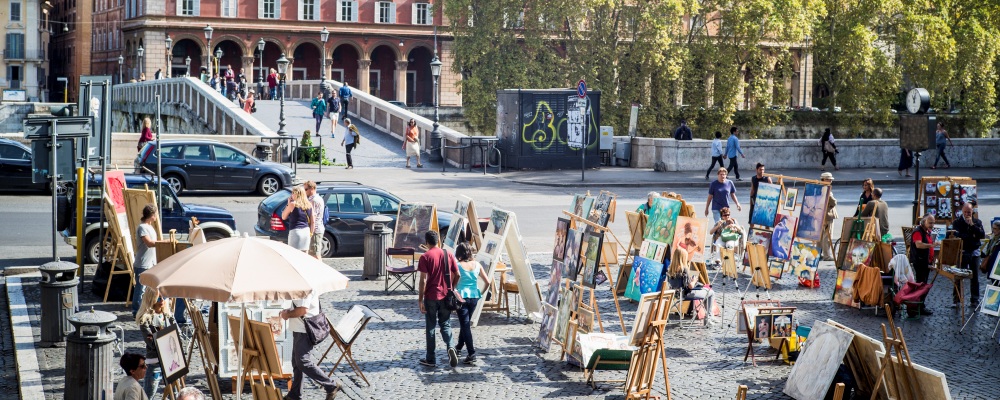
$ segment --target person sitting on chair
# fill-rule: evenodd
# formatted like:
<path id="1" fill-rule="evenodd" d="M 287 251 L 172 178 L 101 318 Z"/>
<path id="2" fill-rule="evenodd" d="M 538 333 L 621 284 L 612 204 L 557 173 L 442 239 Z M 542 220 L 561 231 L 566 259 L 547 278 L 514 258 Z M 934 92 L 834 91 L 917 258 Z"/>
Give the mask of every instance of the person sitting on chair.
<path id="1" fill-rule="evenodd" d="M 700 275 L 696 270 L 693 274 L 687 252 L 682 249 L 678 248 L 673 251 L 668 272 L 668 282 L 671 288 L 680 289 L 683 300 L 699 300 L 703 301 L 706 313 L 705 322 L 706 325 L 713 324 L 712 317 L 712 313 L 714 302 L 714 291 L 709 287 L 702 284 L 698 279 Z"/>
<path id="2" fill-rule="evenodd" d="M 745 236 L 743 228 L 739 224 L 731 215 L 729 208 L 725 207 L 720 210 L 720 218 L 710 230 L 709 234 L 712 234 L 713 252 L 717 252 L 720 248 L 733 249 L 738 248 Z"/>

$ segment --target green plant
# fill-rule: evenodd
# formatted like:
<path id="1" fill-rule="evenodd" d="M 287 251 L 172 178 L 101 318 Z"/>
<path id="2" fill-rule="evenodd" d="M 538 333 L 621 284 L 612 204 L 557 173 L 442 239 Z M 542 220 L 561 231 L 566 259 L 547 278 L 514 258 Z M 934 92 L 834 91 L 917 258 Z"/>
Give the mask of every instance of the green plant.
<path id="1" fill-rule="evenodd" d="M 326 149 L 314 145 L 312 139 L 312 132 L 309 130 L 305 130 L 301 141 L 299 145 L 297 162 L 309 164 L 319 163 L 321 159 L 324 165 L 332 165 L 333 161 L 326 157 Z"/>

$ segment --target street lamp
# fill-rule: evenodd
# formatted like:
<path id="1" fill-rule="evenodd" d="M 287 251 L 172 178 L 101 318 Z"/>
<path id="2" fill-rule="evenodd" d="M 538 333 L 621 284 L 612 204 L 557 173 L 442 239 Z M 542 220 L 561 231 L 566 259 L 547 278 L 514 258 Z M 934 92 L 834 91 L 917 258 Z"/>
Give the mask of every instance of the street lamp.
<path id="1" fill-rule="evenodd" d="M 172 74 L 172 59 L 171 55 L 173 39 L 167 33 L 165 41 L 166 47 L 166 52 L 167 70 L 165 73 L 165 77 L 170 77 Z"/>
<path id="2" fill-rule="evenodd" d="M 439 127 L 439 110 L 438 85 L 442 63 L 436 55 L 435 56 L 430 63 L 431 73 L 433 77 L 434 85 L 434 117 L 433 128 L 431 134 L 431 143 L 439 143 L 440 147 L 435 150 L 432 148 L 428 157 L 430 161 L 443 161 L 443 151 L 444 145 L 442 136 L 438 129 Z"/>
<path id="3" fill-rule="evenodd" d="M 205 63 L 208 67 L 207 71 L 211 75 L 211 42 L 214 29 L 208 24 L 203 30 L 207 42 L 205 54 Z"/>
<path id="4" fill-rule="evenodd" d="M 144 48 L 140 45 L 137 50 L 138 61 L 139 63 L 139 68 L 140 78 L 142 78 L 144 71 L 143 58 L 144 52 Z"/>
<path id="5" fill-rule="evenodd" d="M 187 56 L 185 59 L 185 66 L 186 68 L 185 77 L 189 77 L 190 75 L 190 66 L 191 60 L 190 56 Z"/>
<path id="6" fill-rule="evenodd" d="M 264 74 L 263 59 L 263 52 L 265 48 L 266 43 L 262 37 L 257 43 L 257 48 L 259 53 L 260 59 L 259 79 L 257 80 L 261 83 L 257 86 L 263 87 L 264 78 L 265 72 Z"/>
<path id="7" fill-rule="evenodd" d="M 119 83 L 123 83 L 122 66 L 123 68 L 124 57 L 120 54 L 118 58 L 119 74 Z"/>
<path id="8" fill-rule="evenodd" d="M 328 40 L 329 36 L 329 32 L 325 26 L 320 33 L 321 41 L 323 43 L 321 51 L 321 83 L 320 88 L 322 89 L 325 81 L 326 71 L 326 60 L 325 56 L 326 44 Z"/>
<path id="9" fill-rule="evenodd" d="M 221 66 L 221 58 L 224 54 L 221 48 L 217 48 L 215 52 L 216 62 L 216 74 L 221 74 L 220 68 Z"/>
<path id="10" fill-rule="evenodd" d="M 289 62 L 284 53 L 283 52 L 277 62 L 278 71 L 280 76 L 279 91 L 281 91 L 279 121 L 279 129 L 277 133 L 281 136 L 286 135 L 285 126 L 284 99 L 283 91 L 285 82 L 286 72 Z"/>

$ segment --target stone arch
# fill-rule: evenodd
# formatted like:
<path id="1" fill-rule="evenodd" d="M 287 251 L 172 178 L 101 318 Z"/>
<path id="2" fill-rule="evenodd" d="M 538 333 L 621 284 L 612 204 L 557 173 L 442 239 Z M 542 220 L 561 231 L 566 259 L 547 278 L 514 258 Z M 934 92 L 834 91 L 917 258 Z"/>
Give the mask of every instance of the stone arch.
<path id="1" fill-rule="evenodd" d="M 391 43 L 382 41 L 381 44 L 374 46 L 369 53 L 369 60 L 371 60 L 369 71 L 369 92 L 377 97 L 386 100 L 395 100 L 396 79 L 396 61 L 401 60 L 399 52 L 396 48 L 398 44 Z"/>
<path id="2" fill-rule="evenodd" d="M 171 50 L 171 64 L 168 72 L 169 76 L 184 76 L 188 71 L 185 64 L 185 59 L 189 56 L 191 60 L 190 67 L 190 76 L 200 77 L 200 68 L 204 65 L 204 42 L 192 35 L 177 35 Z"/>
<path id="3" fill-rule="evenodd" d="M 371 59 L 372 55 L 379 47 L 385 46 L 391 49 L 393 53 L 396 60 L 400 60 L 404 58 L 399 49 L 398 42 L 392 42 L 384 39 L 380 39 L 370 44 L 365 52 L 368 59 Z"/>
<path id="4" fill-rule="evenodd" d="M 233 34 L 224 34 L 218 37 L 214 37 L 212 41 L 213 48 L 211 49 L 212 53 L 218 45 L 224 42 L 228 41 L 232 42 L 238 46 L 241 53 L 243 54 L 247 54 L 249 49 L 245 41 L 238 36 Z"/>
<path id="5" fill-rule="evenodd" d="M 298 79 L 303 79 L 307 80 L 320 79 L 321 67 L 321 42 L 307 39 L 298 42 L 292 49 L 291 58 L 294 58 L 294 64 L 290 66 L 293 68 L 291 74 L 293 80 Z"/>
<path id="6" fill-rule="evenodd" d="M 431 47 L 422 45 L 418 45 L 411 49 L 407 55 L 407 90 L 405 102 L 410 105 L 433 105 L 433 78 L 430 72 L 430 63 L 433 58 L 433 51 Z"/>
<path id="7" fill-rule="evenodd" d="M 220 49 L 224 52 L 220 61 L 219 59 L 216 67 L 220 75 L 223 76 L 229 67 L 233 68 L 233 72 L 238 75 L 241 68 L 243 68 L 243 57 L 247 54 L 245 43 L 241 40 L 232 36 L 226 36 L 217 41 L 213 40 L 213 44 L 212 53 L 214 58 L 216 49 Z"/>
<path id="8" fill-rule="evenodd" d="M 330 42 L 331 55 L 337 49 L 345 45 L 351 47 L 358 55 L 360 60 L 362 54 L 368 54 L 364 51 L 364 47 L 354 39 L 346 38 L 343 38 Z"/>
<path id="9" fill-rule="evenodd" d="M 329 78 L 341 82 L 345 82 L 350 85 L 355 87 L 359 86 L 358 71 L 359 73 L 359 66 L 358 62 L 361 58 L 361 47 L 354 42 L 349 40 L 336 43 L 330 54 L 332 61 L 330 66 L 331 68 Z"/>

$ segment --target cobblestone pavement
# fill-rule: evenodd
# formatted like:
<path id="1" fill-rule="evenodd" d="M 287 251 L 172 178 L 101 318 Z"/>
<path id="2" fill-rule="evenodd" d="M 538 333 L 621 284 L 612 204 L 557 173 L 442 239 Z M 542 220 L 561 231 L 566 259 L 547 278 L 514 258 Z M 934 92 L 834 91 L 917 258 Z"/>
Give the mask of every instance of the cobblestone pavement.
<path id="1" fill-rule="evenodd" d="M 623 398 L 621 391 L 606 383 L 593 390 L 584 383 L 581 371 L 559 360 L 558 350 L 542 353 L 531 344 L 538 331 L 538 322 L 486 312 L 474 332 L 479 362 L 476 366 L 446 367 L 446 356 L 439 342 L 439 368 L 429 369 L 416 364 L 424 353 L 423 318 L 417 307 L 415 294 L 401 292 L 385 295 L 382 280 L 366 281 L 361 278 L 363 259 L 326 259 L 327 263 L 352 279 L 348 289 L 323 295 L 323 307 L 334 322 L 353 304 L 366 304 L 385 318 L 385 322 L 372 321 L 353 347 L 355 356 L 373 386 L 367 386 L 343 363 L 333 376 L 345 383 L 344 397 L 354 399 L 394 398 L 521 399 L 562 398 Z M 791 367 L 773 361 L 774 351 L 758 349 L 758 367 L 742 361 L 746 338 L 736 334 L 732 322 L 739 296 L 731 283 L 725 286 L 716 283 L 717 300 L 724 305 L 725 321 L 713 328 L 680 328 L 674 323 L 668 328 L 667 353 L 672 397 L 676 399 L 731 399 L 740 384 L 749 385 L 751 399 L 786 399 L 781 392 Z M 959 320 L 956 312 L 945 307 L 950 300 L 950 284 L 941 278 L 931 292 L 929 301 L 936 314 L 919 320 L 895 320 L 903 330 L 914 362 L 945 372 L 955 399 L 994 399 L 1000 346 L 988 337 L 997 319 L 976 315 L 965 334 L 958 334 Z M 777 281 L 769 293 L 750 291 L 746 298 L 769 297 L 798 308 L 796 316 L 803 325 L 810 326 L 817 320 L 833 319 L 877 339 L 881 337 L 880 325 L 886 321 L 884 315 L 832 304 L 833 264 L 825 261 L 820 269 L 822 288 L 814 290 L 798 287 L 789 275 Z M 64 349 L 55 348 L 38 350 L 47 398 L 61 399 L 63 375 Z M 121 304 L 100 304 L 89 291 L 89 274 L 80 291 L 81 309 L 97 308 L 115 313 L 126 330 L 127 350 L 142 350 L 137 328 Z M 607 283 L 597 288 L 600 316 L 606 332 L 621 332 Z M 531 259 L 537 281 L 545 288 L 550 263 L 546 254 L 533 254 Z M 26 280 L 25 295 L 33 312 L 33 325 L 37 333 L 38 303 L 39 287 Z M 200 362 L 196 356 L 187 383 L 206 388 Z M 303 390 L 307 399 L 322 399 L 323 391 L 308 379 Z M 631 326 L 636 305 L 623 300 L 621 305 L 626 325 Z M 598 372 L 598 379 L 622 379 L 623 372 Z M 661 369 L 656 376 L 654 389 L 662 394 L 665 386 Z M 749 277 L 742 274 L 739 285 L 744 289 Z M 318 357 L 328 344 L 322 344 L 314 354 Z M 228 393 L 231 388 L 224 380 L 223 391 Z M 331 365 L 329 359 L 321 367 L 327 370 Z M 457 321 L 452 321 L 457 335 Z"/>

